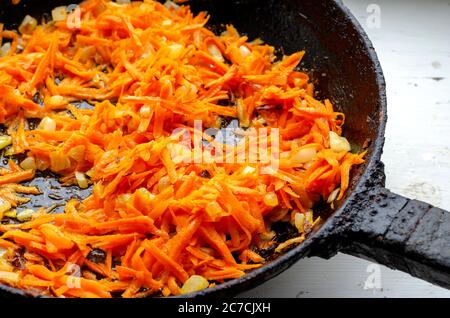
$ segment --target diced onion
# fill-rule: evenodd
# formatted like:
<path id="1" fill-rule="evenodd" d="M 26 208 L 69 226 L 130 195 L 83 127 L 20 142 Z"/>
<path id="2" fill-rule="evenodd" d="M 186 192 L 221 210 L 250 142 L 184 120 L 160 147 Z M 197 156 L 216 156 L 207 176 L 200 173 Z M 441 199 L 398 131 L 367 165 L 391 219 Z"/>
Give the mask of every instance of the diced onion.
<path id="1" fill-rule="evenodd" d="M 9 42 L 5 43 L 0 47 L 0 57 L 2 57 L 7 56 L 11 48 L 11 43 Z"/>
<path id="2" fill-rule="evenodd" d="M 67 102 L 63 96 L 58 95 L 54 95 L 49 98 L 47 102 L 48 106 L 49 106 L 53 109 L 54 109 L 67 105 Z"/>
<path id="3" fill-rule="evenodd" d="M 345 151 L 347 152 L 351 150 L 351 148 L 349 143 L 347 139 L 338 135 L 334 132 L 330 131 L 329 135 L 330 141 L 330 148 L 335 152 L 341 152 Z"/>
<path id="4" fill-rule="evenodd" d="M 4 271 L 0 271 L 0 281 L 10 283 L 8 284 L 18 283 L 19 281 L 19 274 L 17 273 Z"/>
<path id="5" fill-rule="evenodd" d="M 32 217 L 35 212 L 34 210 L 30 209 L 25 209 L 17 214 L 17 220 L 20 220 L 18 221 L 23 222 L 31 220 Z"/>
<path id="6" fill-rule="evenodd" d="M 1 135 L 0 138 L 0 150 L 3 149 L 8 146 L 12 143 L 12 137 L 11 137 L 7 135 Z"/>
<path id="7" fill-rule="evenodd" d="M 169 0 L 164 3 L 164 5 L 168 10 L 172 9 L 176 10 L 180 8 L 180 6 L 176 4 L 172 1 Z"/>
<path id="8" fill-rule="evenodd" d="M 276 235 L 276 232 L 274 231 L 268 231 L 270 232 L 261 233 L 260 236 L 261 240 L 265 241 L 269 241 L 273 240 Z"/>
<path id="9" fill-rule="evenodd" d="M 166 20 L 163 20 L 161 25 L 164 26 L 168 26 L 172 25 L 172 20 L 168 19 L 164 19 Z"/>
<path id="10" fill-rule="evenodd" d="M 224 59 L 221 52 L 217 46 L 213 44 L 211 44 L 207 46 L 207 48 L 212 57 L 217 61 L 222 62 L 224 61 Z"/>
<path id="11" fill-rule="evenodd" d="M 299 233 L 303 233 L 304 229 L 304 226 L 305 218 L 304 214 L 300 213 L 296 213 L 294 216 L 294 225 L 297 229 Z"/>
<path id="12" fill-rule="evenodd" d="M 79 187 L 83 189 L 84 189 L 88 188 L 89 184 L 87 179 L 84 173 L 76 171 L 75 173 L 75 177 L 77 181 Z"/>
<path id="13" fill-rule="evenodd" d="M 2 214 L 7 211 L 11 209 L 11 203 L 5 200 L 0 198 L 0 214 Z"/>
<path id="14" fill-rule="evenodd" d="M 242 45 L 239 47 L 241 55 L 244 57 L 246 57 L 251 54 L 251 52 L 247 46 L 243 45 Z"/>
<path id="15" fill-rule="evenodd" d="M 256 170 L 257 169 L 251 166 L 245 166 L 241 173 L 241 174 L 245 175 L 254 173 Z"/>
<path id="16" fill-rule="evenodd" d="M 267 193 L 266 193 L 263 200 L 266 205 L 272 207 L 274 207 L 278 205 L 278 198 L 275 192 L 269 192 Z"/>
<path id="17" fill-rule="evenodd" d="M 26 15 L 18 29 L 21 34 L 29 34 L 33 32 L 37 25 L 37 20 L 29 15 Z"/>
<path id="18" fill-rule="evenodd" d="M 186 294 L 195 292 L 200 291 L 207 288 L 209 286 L 209 282 L 203 277 L 199 275 L 192 275 L 183 285 L 181 289 L 181 294 Z"/>
<path id="19" fill-rule="evenodd" d="M 27 157 L 19 164 L 22 169 L 27 170 L 36 170 L 36 162 L 34 158 L 32 157 Z"/>
<path id="20" fill-rule="evenodd" d="M 4 216 L 11 218 L 15 218 L 17 217 L 17 213 L 15 209 L 11 209 L 13 210 L 9 210 L 5 212 L 4 211 Z"/>
<path id="21" fill-rule="evenodd" d="M 42 171 L 43 171 L 49 168 L 49 164 L 48 161 L 47 161 L 43 159 L 38 158 L 34 161 L 36 161 L 36 166 L 37 170 Z"/>
<path id="22" fill-rule="evenodd" d="M 41 121 L 39 125 L 38 124 L 38 129 L 48 131 L 55 131 L 56 129 L 56 123 L 52 118 L 48 117 L 44 117 Z"/>
<path id="23" fill-rule="evenodd" d="M 311 147 L 306 147 L 308 148 L 303 148 L 299 150 L 294 154 L 292 158 L 291 158 L 294 163 L 298 163 L 302 164 L 310 161 L 315 157 L 317 152 L 315 148 Z"/>
<path id="24" fill-rule="evenodd" d="M 66 20 L 67 16 L 67 8 L 64 6 L 54 8 L 51 12 L 53 21 L 55 21 L 57 22 Z"/>
<path id="25" fill-rule="evenodd" d="M 327 203 L 332 203 L 337 197 L 340 191 L 340 188 L 336 188 L 335 190 L 331 192 L 329 196 L 328 195 Z"/>
<path id="26" fill-rule="evenodd" d="M 167 145 L 167 149 L 170 151 L 170 155 L 172 160 L 175 164 L 178 164 L 184 162 L 190 162 L 192 159 L 192 152 L 190 148 L 186 145 L 177 143 L 175 143 Z"/>

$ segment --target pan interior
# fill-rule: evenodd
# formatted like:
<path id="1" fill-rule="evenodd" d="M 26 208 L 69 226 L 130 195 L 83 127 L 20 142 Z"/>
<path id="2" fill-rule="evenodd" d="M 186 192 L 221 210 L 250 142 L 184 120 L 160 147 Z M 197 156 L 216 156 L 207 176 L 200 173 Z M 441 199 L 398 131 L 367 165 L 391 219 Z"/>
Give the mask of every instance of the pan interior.
<path id="1" fill-rule="evenodd" d="M 346 119 L 344 135 L 350 142 L 354 151 L 368 147 L 366 158 L 370 158 L 380 145 L 379 138 L 380 127 L 384 127 L 383 103 L 380 99 L 380 84 L 377 78 L 378 70 L 363 39 L 345 14 L 333 1 L 297 0 L 226 0 L 192 0 L 187 2 L 194 12 L 207 11 L 210 15 L 210 28 L 219 31 L 227 24 L 232 24 L 242 33 L 248 35 L 250 39 L 259 38 L 276 47 L 280 55 L 305 50 L 306 54 L 301 64 L 301 69 L 305 71 L 312 77 L 319 99 L 326 98 L 330 99 L 338 111 L 345 112 Z M 60 5 L 68 5 L 78 1 L 57 0 L 42 2 L 27 0 L 22 0 L 19 5 L 12 6 L 9 0 L 0 0 L 0 21 L 10 28 L 16 28 L 26 14 L 38 17 Z M 360 176 L 366 169 L 362 166 L 353 170 L 351 182 L 348 193 L 353 191 Z M 345 198 L 332 210 L 326 205 L 317 208 L 322 217 L 329 217 L 344 202 Z"/>

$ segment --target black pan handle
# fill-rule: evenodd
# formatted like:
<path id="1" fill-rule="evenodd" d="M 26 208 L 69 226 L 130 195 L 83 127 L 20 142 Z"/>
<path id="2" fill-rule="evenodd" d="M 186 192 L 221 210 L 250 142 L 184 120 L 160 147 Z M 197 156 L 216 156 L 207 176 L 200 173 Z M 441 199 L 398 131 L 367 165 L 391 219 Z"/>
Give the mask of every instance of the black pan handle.
<path id="1" fill-rule="evenodd" d="M 401 270 L 417 277 L 446 288 L 450 288 L 450 213 L 441 209 L 420 201 L 409 199 L 393 193 L 384 187 L 380 186 L 374 189 L 369 189 L 356 195 L 351 205 L 352 209 L 356 209 L 357 213 L 353 214 L 354 218 L 345 229 L 343 233 L 344 242 L 341 246 L 342 252 L 380 263 L 394 269 Z"/>

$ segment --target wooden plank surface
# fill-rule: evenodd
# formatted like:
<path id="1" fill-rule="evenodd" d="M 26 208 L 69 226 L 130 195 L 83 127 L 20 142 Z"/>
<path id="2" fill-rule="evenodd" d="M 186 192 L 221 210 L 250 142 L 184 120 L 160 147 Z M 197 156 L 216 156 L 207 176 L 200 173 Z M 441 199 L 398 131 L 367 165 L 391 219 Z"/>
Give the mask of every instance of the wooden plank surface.
<path id="1" fill-rule="evenodd" d="M 364 27 L 376 49 L 386 77 L 388 94 L 388 121 L 383 159 L 386 166 L 387 186 L 393 191 L 406 196 L 425 201 L 450 211 L 450 0 L 421 0 L 384 0 L 380 1 L 354 0 L 343 0 Z M 330 260 L 315 258 L 300 261 L 286 272 L 257 288 L 242 295 L 247 297 L 450 297 L 450 291 L 432 285 L 398 271 L 394 271 L 351 256 L 340 254 Z M 380 27 L 376 28 L 379 8 Z"/>

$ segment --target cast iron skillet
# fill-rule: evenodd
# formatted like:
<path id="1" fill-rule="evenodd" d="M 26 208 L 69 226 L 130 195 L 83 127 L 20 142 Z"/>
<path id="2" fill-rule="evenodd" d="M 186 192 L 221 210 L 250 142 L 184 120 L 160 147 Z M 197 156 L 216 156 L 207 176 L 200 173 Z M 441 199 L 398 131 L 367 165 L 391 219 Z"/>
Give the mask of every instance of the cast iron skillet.
<path id="1" fill-rule="evenodd" d="M 302 244 L 260 268 L 251 272 L 239 279 L 235 279 L 195 294 L 193 296 L 231 296 L 256 286 L 282 272 L 302 257 L 311 256 L 331 257 L 340 251 L 378 262 L 450 289 L 450 213 L 422 202 L 411 200 L 395 194 L 384 188 L 385 178 L 383 165 L 380 158 L 384 141 L 385 126 L 387 118 L 385 84 L 381 68 L 371 43 L 356 20 L 339 0 L 191 0 L 189 3 L 195 12 L 206 10 L 211 14 L 211 28 L 220 28 L 225 23 L 231 23 L 251 38 L 260 37 L 286 54 L 305 49 L 307 53 L 301 65 L 316 80 L 319 97 L 329 97 L 341 112 L 346 113 L 345 135 L 356 148 L 368 147 L 367 163 L 353 173 L 351 186 L 346 197 L 338 205 L 335 211 L 321 211 L 322 216 L 327 219 L 322 227 Z M 77 2 L 72 0 L 38 1 L 23 0 L 19 6 L 11 6 L 8 0 L 0 0 L 0 20 L 10 27 L 16 26 L 27 13 L 37 17 L 59 5 Z M 0 286 L 2 296 L 26 295 L 25 292 L 5 286 Z"/>

